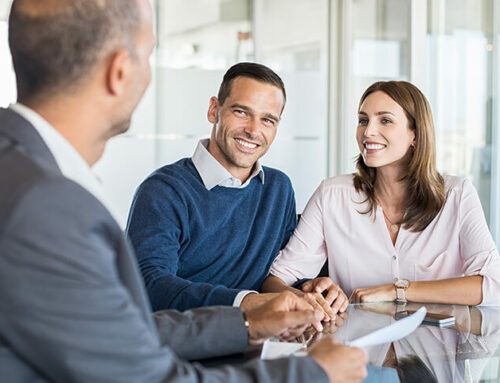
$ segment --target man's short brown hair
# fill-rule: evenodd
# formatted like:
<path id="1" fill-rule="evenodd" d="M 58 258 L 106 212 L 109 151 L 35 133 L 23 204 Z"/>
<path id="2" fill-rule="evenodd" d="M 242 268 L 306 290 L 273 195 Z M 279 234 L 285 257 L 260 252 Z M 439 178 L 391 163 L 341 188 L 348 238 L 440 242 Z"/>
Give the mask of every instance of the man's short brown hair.
<path id="1" fill-rule="evenodd" d="M 217 97 L 221 106 L 230 94 L 233 81 L 239 77 L 246 77 L 265 83 L 273 85 L 281 90 L 283 94 L 284 100 L 286 103 L 286 93 L 284 84 L 281 78 L 271 69 L 261 64 L 246 62 L 242 62 L 232 66 L 225 74 L 221 83 Z"/>
<path id="2" fill-rule="evenodd" d="M 17 83 L 18 97 L 20 101 L 56 93 L 79 85 L 98 63 L 102 59 L 114 49 L 125 47 L 133 54 L 134 39 L 140 24 L 139 8 L 136 0 L 14 0 L 9 19 L 9 42 Z"/>

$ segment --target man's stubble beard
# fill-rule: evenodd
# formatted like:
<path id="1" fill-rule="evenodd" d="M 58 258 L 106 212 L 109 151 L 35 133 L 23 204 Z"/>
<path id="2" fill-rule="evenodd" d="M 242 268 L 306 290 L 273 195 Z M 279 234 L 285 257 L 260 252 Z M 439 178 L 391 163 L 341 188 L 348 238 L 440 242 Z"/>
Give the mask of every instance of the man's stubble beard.
<path id="1" fill-rule="evenodd" d="M 238 150 L 235 146 L 231 147 L 231 140 L 234 140 L 234 137 L 230 136 L 231 137 L 227 137 L 221 136 L 216 138 L 217 140 L 217 144 L 221 153 L 225 158 L 228 163 L 232 166 L 239 168 L 243 168 L 245 169 L 253 166 L 258 158 L 258 157 L 254 160 L 250 166 L 247 165 L 238 160 Z M 219 145 L 223 142 L 223 146 Z"/>
<path id="2" fill-rule="evenodd" d="M 128 119 L 118 123 L 114 124 L 110 129 L 108 135 L 108 139 L 127 132 L 130 128 L 131 124 L 131 117 L 128 118 Z"/>

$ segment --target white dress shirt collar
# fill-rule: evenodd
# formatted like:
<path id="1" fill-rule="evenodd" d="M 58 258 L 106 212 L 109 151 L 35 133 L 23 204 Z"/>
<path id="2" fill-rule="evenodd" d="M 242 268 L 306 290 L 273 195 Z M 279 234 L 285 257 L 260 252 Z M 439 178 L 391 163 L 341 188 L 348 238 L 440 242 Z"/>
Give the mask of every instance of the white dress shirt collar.
<path id="1" fill-rule="evenodd" d="M 17 113 L 27 120 L 33 126 L 49 149 L 54 157 L 59 168 L 65 177 L 77 183 L 96 197 L 108 210 L 116 219 L 117 215 L 113 211 L 104 194 L 101 183 L 90 167 L 76 150 L 53 126 L 37 113 L 31 109 L 21 104 L 17 103 L 10 105 L 10 109 Z"/>
<path id="2" fill-rule="evenodd" d="M 192 161 L 202 180 L 207 190 L 210 190 L 216 186 L 219 186 L 233 188 L 243 188 L 247 186 L 254 177 L 258 176 L 263 184 L 264 182 L 264 171 L 259 161 L 257 161 L 249 178 L 242 184 L 240 180 L 232 176 L 227 169 L 222 166 L 212 155 L 208 150 L 209 138 L 200 140 L 192 157 Z"/>

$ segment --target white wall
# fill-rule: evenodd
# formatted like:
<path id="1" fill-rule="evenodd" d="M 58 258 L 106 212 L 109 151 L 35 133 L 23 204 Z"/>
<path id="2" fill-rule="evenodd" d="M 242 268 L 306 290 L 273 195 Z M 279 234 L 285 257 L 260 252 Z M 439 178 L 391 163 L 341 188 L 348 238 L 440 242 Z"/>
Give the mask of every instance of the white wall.
<path id="1" fill-rule="evenodd" d="M 16 98 L 15 78 L 15 74 L 12 67 L 11 57 L 8 45 L 8 35 L 7 37 L 8 27 L 7 22 L 0 19 L 0 107 L 7 107 L 11 103 L 15 102 Z"/>
<path id="2" fill-rule="evenodd" d="M 0 0 L 0 20 L 2 20 L 6 21 L 8 18 L 9 13 L 12 0 Z"/>

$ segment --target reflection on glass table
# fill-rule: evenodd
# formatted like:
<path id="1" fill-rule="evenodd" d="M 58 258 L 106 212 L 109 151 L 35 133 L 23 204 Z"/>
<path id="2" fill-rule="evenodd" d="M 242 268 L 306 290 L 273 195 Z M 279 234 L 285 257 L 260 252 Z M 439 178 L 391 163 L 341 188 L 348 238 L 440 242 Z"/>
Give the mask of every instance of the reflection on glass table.
<path id="1" fill-rule="evenodd" d="M 465 383 L 475 382 L 492 383 L 500 382 L 500 372 L 499 368 L 500 352 L 498 348 L 500 341 L 500 308 L 451 305 L 411 303 L 400 305 L 390 302 L 381 303 L 351 304 L 346 312 L 337 316 L 336 321 L 323 323 L 324 330 L 320 334 L 311 327 L 295 341 L 303 344 L 303 351 L 325 336 L 333 336 L 342 342 L 347 342 L 389 325 L 395 321 L 397 312 L 417 310 L 424 305 L 429 313 L 444 314 L 455 318 L 454 326 L 444 327 L 423 324 L 407 337 L 392 343 L 366 348 L 369 366 L 369 376 L 363 383 L 384 383 L 397 381 L 398 374 L 402 383 L 450 382 Z M 252 346 L 246 353 L 199 361 L 207 367 L 228 363 L 241 363 L 260 356 L 262 346 Z"/>
<path id="2" fill-rule="evenodd" d="M 443 314 L 455 317 L 455 325 L 447 327 L 423 324 L 407 337 L 392 343 L 366 348 L 370 365 L 397 369 L 401 382 L 500 382 L 498 345 L 500 341 L 500 308 L 484 308 L 453 305 L 425 304 L 429 313 Z M 417 310 L 422 304 L 410 303 L 403 306 L 389 302 L 381 303 L 350 305 L 347 312 L 340 317 L 333 323 L 325 325 L 325 330 L 321 333 L 316 333 L 312 330 L 307 332 L 298 341 L 311 345 L 323 337 L 333 334 L 337 339 L 346 342 L 388 325 L 395 321 L 398 312 Z"/>

